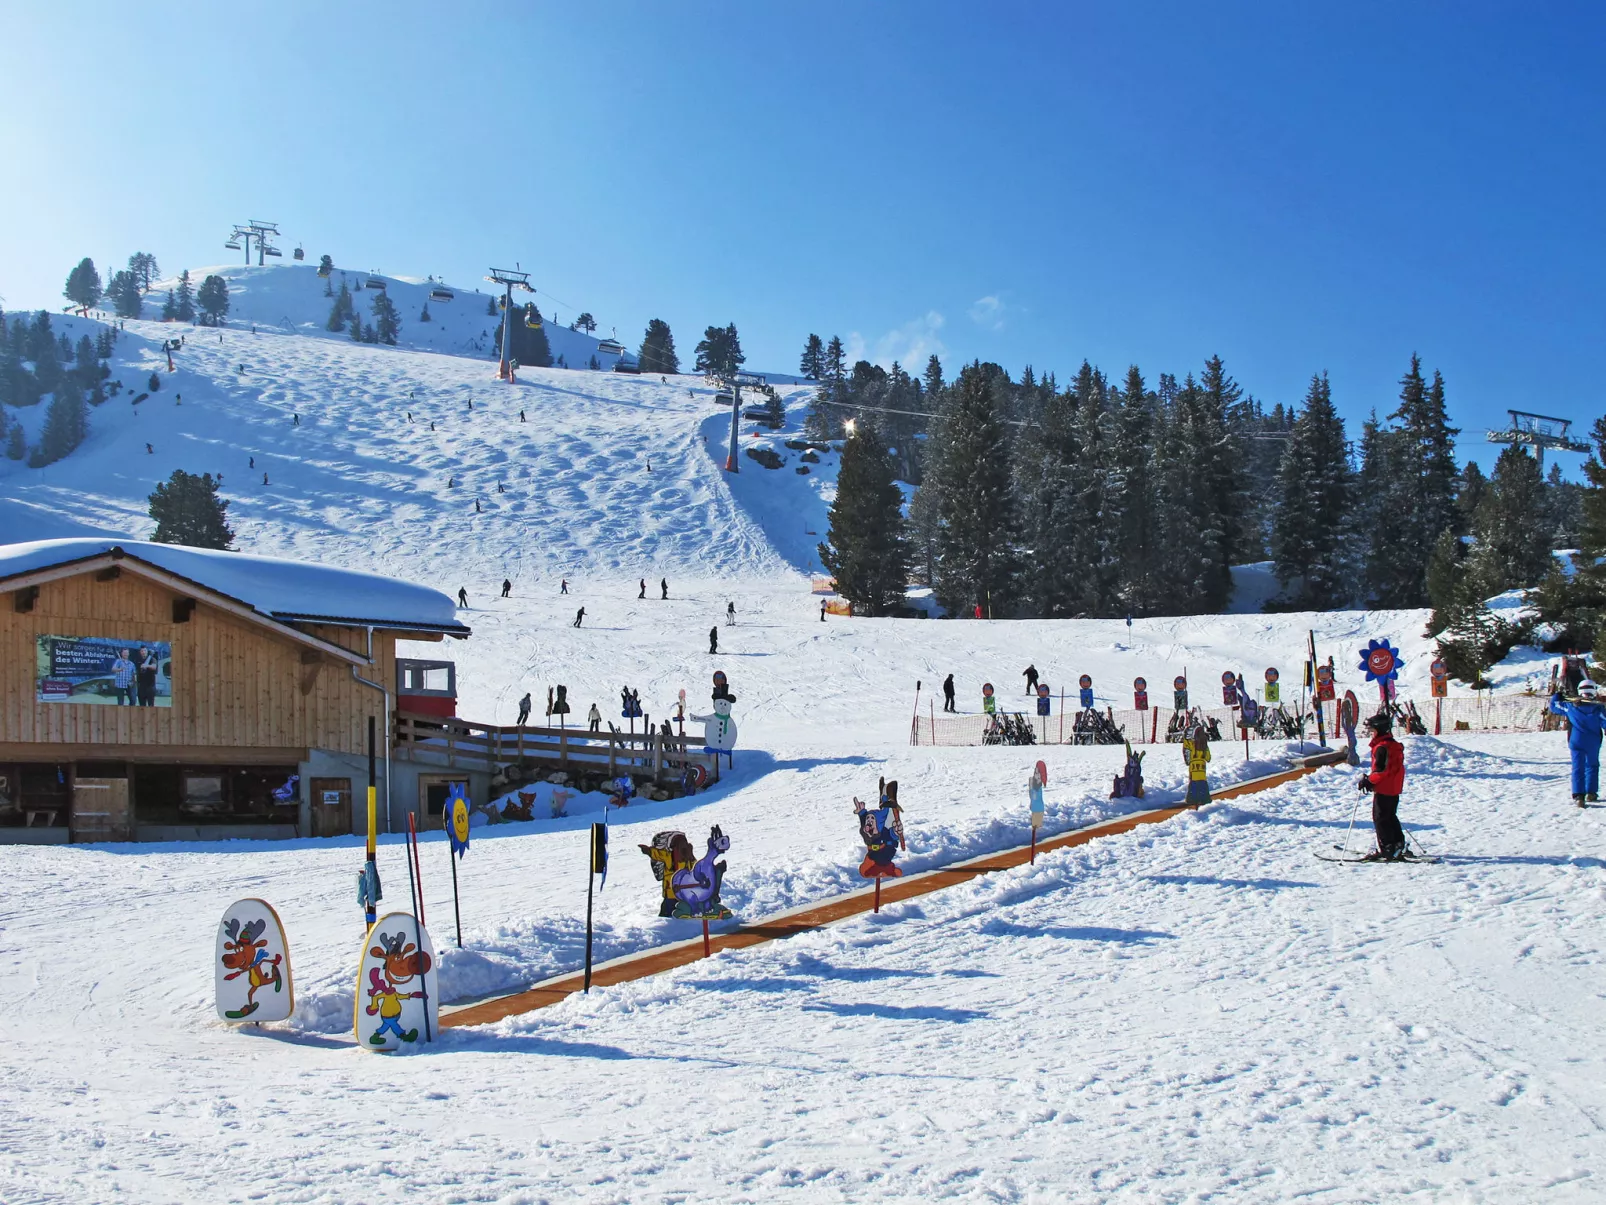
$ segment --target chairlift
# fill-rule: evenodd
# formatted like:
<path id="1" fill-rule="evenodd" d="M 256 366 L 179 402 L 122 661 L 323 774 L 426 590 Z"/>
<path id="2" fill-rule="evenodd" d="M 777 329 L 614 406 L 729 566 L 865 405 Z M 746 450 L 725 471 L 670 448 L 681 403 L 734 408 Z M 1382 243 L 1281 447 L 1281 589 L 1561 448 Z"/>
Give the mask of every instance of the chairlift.
<path id="1" fill-rule="evenodd" d="M 371 289 L 386 290 L 386 281 L 381 277 L 370 275 L 365 282 L 365 287 Z"/>
<path id="2" fill-rule="evenodd" d="M 624 345 L 615 339 L 604 339 L 598 342 L 597 351 L 602 354 L 623 355 L 625 351 Z"/>
<path id="3" fill-rule="evenodd" d="M 299 243 L 293 252 L 293 258 L 298 261 L 301 261 L 305 259 L 305 253 L 303 248 Z"/>
<path id="4" fill-rule="evenodd" d="M 726 405 L 730 405 L 734 403 L 734 397 L 730 392 L 717 392 L 714 398 L 715 404 Z"/>
<path id="5" fill-rule="evenodd" d="M 443 302 L 449 302 L 455 299 L 454 293 L 448 289 L 443 287 L 437 287 L 430 290 L 429 297 L 430 301 Z"/>
<path id="6" fill-rule="evenodd" d="M 639 375 L 641 371 L 639 365 L 633 362 L 621 359 L 613 365 L 613 371 L 617 373 L 635 374 Z"/>
<path id="7" fill-rule="evenodd" d="M 542 320 L 533 306 L 525 306 L 524 324 L 529 329 L 541 329 L 543 325 Z"/>
<path id="8" fill-rule="evenodd" d="M 279 249 L 271 247 L 264 248 L 264 255 L 271 257 L 282 257 L 283 252 Z"/>
<path id="9" fill-rule="evenodd" d="M 230 240 L 225 243 L 224 245 L 226 249 L 235 250 L 241 250 L 241 245 L 238 241 Z"/>

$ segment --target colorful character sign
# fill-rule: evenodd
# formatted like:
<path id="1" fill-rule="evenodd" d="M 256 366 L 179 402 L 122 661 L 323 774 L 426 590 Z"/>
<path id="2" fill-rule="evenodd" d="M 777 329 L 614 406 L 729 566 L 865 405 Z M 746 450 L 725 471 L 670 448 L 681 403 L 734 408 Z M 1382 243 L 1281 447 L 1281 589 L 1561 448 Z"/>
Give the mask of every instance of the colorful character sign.
<path id="1" fill-rule="evenodd" d="M 678 901 L 673 884 L 675 874 L 680 871 L 690 871 L 697 861 L 693 846 L 682 831 L 663 831 L 654 835 L 651 845 L 637 846 L 651 861 L 654 876 L 661 886 L 660 917 L 673 917 Z"/>
<path id="2" fill-rule="evenodd" d="M 987 715 L 995 715 L 997 707 L 993 684 L 987 682 L 982 685 L 983 709 Z"/>
<path id="3" fill-rule="evenodd" d="M 1239 723 L 1240 727 L 1247 728 L 1254 725 L 1258 718 L 1258 705 L 1248 691 L 1244 680 L 1241 675 L 1236 678 L 1236 686 L 1237 704 L 1240 709 Z"/>
<path id="4" fill-rule="evenodd" d="M 1051 688 L 1047 683 L 1039 682 L 1036 689 L 1037 698 L 1036 705 L 1037 715 L 1047 718 L 1051 713 Z"/>
<path id="5" fill-rule="evenodd" d="M 1110 798 L 1142 798 L 1144 794 L 1142 771 L 1142 761 L 1145 754 L 1133 750 L 1129 740 L 1126 744 L 1126 757 L 1123 772 L 1115 778 Z"/>
<path id="6" fill-rule="evenodd" d="M 866 855 L 859 867 L 859 873 L 866 878 L 901 877 L 902 872 L 893 862 L 900 849 L 906 848 L 899 804 L 896 797 L 896 781 L 883 787 L 879 808 L 872 810 L 861 800 L 854 798 L 854 806 L 860 835 L 866 847 Z"/>
<path id="7" fill-rule="evenodd" d="M 713 713 L 708 715 L 693 715 L 691 719 L 701 721 L 705 724 L 704 745 L 705 751 L 709 752 L 730 754 L 734 748 L 737 736 L 737 726 L 730 713 L 733 700 L 725 695 L 713 699 Z"/>
<path id="8" fill-rule="evenodd" d="M 1031 826 L 1034 834 L 1042 827 L 1045 813 L 1043 791 L 1047 781 L 1047 772 L 1045 763 L 1040 760 L 1035 765 L 1028 782 L 1030 804 Z"/>
<path id="9" fill-rule="evenodd" d="M 451 853 L 460 858 L 469 849 L 470 829 L 470 806 L 464 783 L 451 783 L 443 809 L 443 825 L 448 835 Z M 524 819 L 531 818 L 525 814 Z"/>
<path id="10" fill-rule="evenodd" d="M 1275 704 L 1280 702 L 1280 676 L 1278 670 L 1273 667 L 1269 667 L 1264 671 L 1265 685 L 1264 699 L 1267 704 Z"/>
<path id="11" fill-rule="evenodd" d="M 1238 676 L 1232 671 L 1224 671 L 1221 676 L 1223 705 L 1235 708 L 1238 704 Z"/>
<path id="12" fill-rule="evenodd" d="M 727 675 L 721 670 L 715 670 L 712 676 L 712 699 L 726 698 L 733 704 L 736 700 L 734 695 L 729 690 Z"/>
<path id="13" fill-rule="evenodd" d="M 639 718 L 643 714 L 639 698 L 639 691 L 626 687 L 621 690 L 622 709 L 621 714 L 622 718 L 630 719 Z"/>
<path id="14" fill-rule="evenodd" d="M 1436 657 L 1430 665 L 1431 687 L 1431 697 L 1440 698 L 1447 697 L 1448 679 L 1448 668 L 1443 659 Z"/>
<path id="15" fill-rule="evenodd" d="M 1192 733 L 1182 741 L 1182 750 L 1188 770 L 1189 779 L 1185 801 L 1189 806 L 1201 806 L 1210 802 L 1210 795 L 1207 775 L 1211 755 L 1207 730 L 1202 724 L 1195 727 Z"/>
<path id="16" fill-rule="evenodd" d="M 734 914 L 719 901 L 722 882 L 727 869 L 725 861 L 714 861 L 718 855 L 728 851 L 731 841 L 718 826 L 712 826 L 705 854 L 689 867 L 675 870 L 671 877 L 671 888 L 677 902 L 671 916 L 678 919 L 728 919 Z"/>
<path id="17" fill-rule="evenodd" d="M 1082 674 L 1079 678 L 1079 702 L 1081 709 L 1086 710 L 1095 707 L 1092 678 L 1089 674 Z"/>
<path id="18" fill-rule="evenodd" d="M 1318 664 L 1315 671 L 1316 687 L 1316 696 L 1319 701 L 1332 701 L 1335 697 L 1334 669 L 1330 664 Z"/>
<path id="19" fill-rule="evenodd" d="M 1353 766 L 1360 764 L 1356 745 L 1357 739 L 1357 727 L 1359 720 L 1359 702 L 1353 691 L 1347 690 L 1340 705 L 1340 722 L 1347 740 L 1347 763 Z"/>
<path id="20" fill-rule="evenodd" d="M 226 1021 L 283 1021 L 295 1011 L 288 942 L 276 911 L 267 902 L 252 897 L 236 901 L 225 911 L 217 933 L 215 968 L 216 1007 L 219 1016 Z"/>
<path id="21" fill-rule="evenodd" d="M 1149 707 L 1146 678 L 1139 676 L 1134 679 L 1134 706 L 1136 710 L 1147 711 Z"/>
<path id="22" fill-rule="evenodd" d="M 415 1043 L 422 1037 L 430 1041 L 438 1030 L 437 959 L 427 930 L 412 915 L 400 912 L 387 914 L 372 926 L 364 943 L 359 969 L 354 1014 L 354 1028 L 359 1046 L 371 1050 L 392 1050 Z"/>
<path id="23" fill-rule="evenodd" d="M 1179 675 L 1174 678 L 1173 686 L 1174 690 L 1174 711 L 1181 712 L 1187 711 L 1189 706 L 1187 679 L 1183 675 Z"/>

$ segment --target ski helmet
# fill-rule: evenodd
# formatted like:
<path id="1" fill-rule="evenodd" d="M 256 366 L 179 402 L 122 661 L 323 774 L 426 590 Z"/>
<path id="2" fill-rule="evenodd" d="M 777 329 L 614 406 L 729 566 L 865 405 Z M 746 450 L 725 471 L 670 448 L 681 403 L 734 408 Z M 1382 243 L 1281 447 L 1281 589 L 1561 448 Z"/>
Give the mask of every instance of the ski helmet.
<path id="1" fill-rule="evenodd" d="M 1593 680 L 1586 678 L 1578 685 L 1578 695 L 1580 699 L 1593 701 L 1597 699 L 1599 694 L 1599 688 Z"/>
<path id="2" fill-rule="evenodd" d="M 1392 732 L 1392 719 L 1387 712 L 1381 712 L 1368 718 L 1365 723 L 1366 727 L 1372 731 L 1379 734 Z"/>

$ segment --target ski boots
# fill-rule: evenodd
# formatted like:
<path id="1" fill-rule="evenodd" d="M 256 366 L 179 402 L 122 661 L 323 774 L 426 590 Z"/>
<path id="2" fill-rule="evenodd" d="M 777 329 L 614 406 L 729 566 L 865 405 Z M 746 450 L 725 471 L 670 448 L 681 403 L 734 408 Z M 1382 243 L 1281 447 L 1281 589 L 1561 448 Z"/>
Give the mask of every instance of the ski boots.
<path id="1" fill-rule="evenodd" d="M 1595 803 L 1599 802 L 1598 792 L 1587 792 L 1586 799 L 1588 803 Z"/>
<path id="2" fill-rule="evenodd" d="M 1586 806 L 1586 796 L 1582 793 L 1577 793 L 1572 796 L 1575 806 L 1582 808 Z"/>

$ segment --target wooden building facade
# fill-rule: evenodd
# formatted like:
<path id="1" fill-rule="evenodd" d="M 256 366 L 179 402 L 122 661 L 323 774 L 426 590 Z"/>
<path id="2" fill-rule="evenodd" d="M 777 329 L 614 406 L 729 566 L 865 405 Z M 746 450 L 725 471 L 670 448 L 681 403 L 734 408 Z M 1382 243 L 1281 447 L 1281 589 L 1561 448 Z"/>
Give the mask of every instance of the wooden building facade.
<path id="1" fill-rule="evenodd" d="M 431 640 L 467 635 L 445 594 L 369 575 L 237 554 L 108 541 L 68 540 L 0 547 L 0 841 L 170 840 L 188 837 L 332 835 L 352 832 L 362 823 L 371 717 L 382 750 L 393 721 L 396 639 Z"/>

